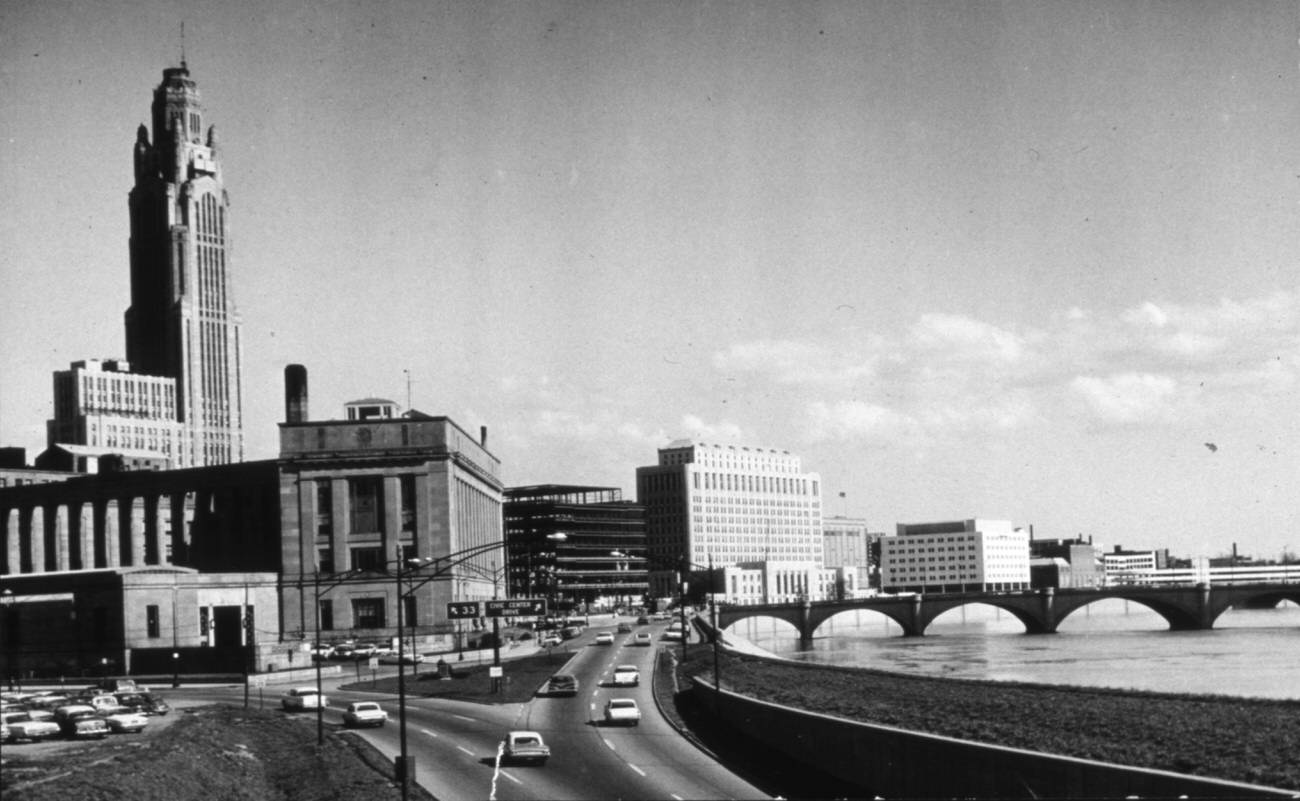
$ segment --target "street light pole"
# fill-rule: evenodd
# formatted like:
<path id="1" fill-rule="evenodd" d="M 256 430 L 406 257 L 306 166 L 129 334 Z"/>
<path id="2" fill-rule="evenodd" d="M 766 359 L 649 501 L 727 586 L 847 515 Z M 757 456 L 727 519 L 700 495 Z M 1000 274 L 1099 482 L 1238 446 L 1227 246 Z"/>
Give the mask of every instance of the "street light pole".
<path id="1" fill-rule="evenodd" d="M 404 610 L 405 600 L 402 587 L 402 570 L 403 566 L 402 549 L 398 544 L 397 549 L 398 558 L 396 562 L 397 614 L 398 656 L 399 731 L 400 756 L 397 764 L 402 801 L 407 801 L 408 797 L 410 776 L 413 767 L 407 748 L 407 727 L 405 702 L 404 639 Z"/>

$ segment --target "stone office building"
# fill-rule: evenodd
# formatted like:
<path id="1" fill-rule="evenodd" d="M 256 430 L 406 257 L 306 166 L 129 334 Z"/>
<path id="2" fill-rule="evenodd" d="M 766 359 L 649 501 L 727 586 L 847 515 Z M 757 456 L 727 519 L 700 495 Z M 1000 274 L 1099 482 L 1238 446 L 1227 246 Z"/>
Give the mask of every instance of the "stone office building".
<path id="1" fill-rule="evenodd" d="M 0 488 L 0 600 L 4 605 L 4 673 L 78 675 L 113 667 L 114 672 L 158 671 L 180 653 L 181 670 L 226 669 L 248 662 L 257 670 L 305 664 L 310 639 L 388 641 L 395 636 L 399 602 L 415 646 L 426 649 L 451 644 L 446 602 L 492 598 L 488 564 L 502 559 L 500 462 L 486 449 L 485 432 L 474 438 L 449 419 L 411 411 L 389 417 L 326 421 L 307 420 L 305 369 L 292 365 L 286 373 L 290 394 L 278 459 L 182 470 L 112 473 L 75 477 L 68 481 Z M 394 577 L 398 555 L 412 561 L 400 594 Z"/>

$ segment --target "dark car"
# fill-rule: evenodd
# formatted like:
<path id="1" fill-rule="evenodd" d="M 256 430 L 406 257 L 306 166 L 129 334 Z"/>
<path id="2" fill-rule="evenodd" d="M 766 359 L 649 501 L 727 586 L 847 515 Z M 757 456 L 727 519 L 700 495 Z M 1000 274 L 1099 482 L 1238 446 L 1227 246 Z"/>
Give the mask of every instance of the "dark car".
<path id="1" fill-rule="evenodd" d="M 120 693 L 116 694 L 119 704 L 132 710 L 146 715 L 157 716 L 166 715 L 170 710 L 170 706 L 160 697 L 151 693 L 140 693 Z"/>
<path id="2" fill-rule="evenodd" d="M 575 696 L 578 691 L 578 681 L 576 677 L 568 674 L 555 674 L 549 679 L 548 694 L 554 696 Z"/>

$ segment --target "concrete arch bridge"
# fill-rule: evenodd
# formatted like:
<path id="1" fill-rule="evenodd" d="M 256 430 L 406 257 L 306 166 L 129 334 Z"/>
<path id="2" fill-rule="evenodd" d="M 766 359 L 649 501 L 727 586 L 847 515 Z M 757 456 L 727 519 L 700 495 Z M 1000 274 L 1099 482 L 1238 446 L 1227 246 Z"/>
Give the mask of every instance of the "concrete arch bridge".
<path id="1" fill-rule="evenodd" d="M 719 605 L 716 625 L 723 629 L 748 618 L 776 618 L 797 628 L 802 643 L 809 644 L 820 625 L 842 611 L 873 610 L 886 616 L 902 627 L 904 636 L 922 636 L 930 624 L 943 613 L 970 604 L 986 604 L 1006 611 L 1025 624 L 1026 634 L 1054 634 L 1060 623 L 1075 611 L 1103 599 L 1121 599 L 1146 606 L 1162 616 L 1173 630 L 1210 629 L 1221 614 L 1231 607 L 1269 608 L 1285 600 L 1300 604 L 1300 583 L 1262 583 L 1258 584 L 1157 586 L 1130 585 L 1099 588 L 1062 589 L 1048 588 L 1019 592 L 985 592 L 879 596 L 852 600 L 753 605 Z"/>

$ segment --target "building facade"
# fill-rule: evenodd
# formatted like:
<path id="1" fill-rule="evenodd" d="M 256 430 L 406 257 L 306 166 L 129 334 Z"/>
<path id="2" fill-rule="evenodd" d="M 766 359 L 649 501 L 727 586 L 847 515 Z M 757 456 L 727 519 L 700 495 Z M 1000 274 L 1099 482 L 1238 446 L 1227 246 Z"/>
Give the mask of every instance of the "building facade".
<path id="1" fill-rule="evenodd" d="M 310 641 L 390 641 L 397 635 L 399 610 L 412 648 L 450 647 L 455 629 L 448 621 L 448 602 L 494 598 L 493 563 L 503 564 L 500 464 L 485 448 L 485 432 L 474 438 L 449 419 L 409 412 L 397 418 L 356 421 L 309 421 L 306 408 L 305 371 L 292 365 L 302 396 L 287 400 L 288 421 L 281 425 L 280 459 L 179 470 L 103 473 L 54 482 L 0 488 L 0 592 L 10 610 L 4 622 L 20 632 L 36 632 L 51 613 L 45 596 L 63 596 L 72 610 L 103 606 L 110 638 L 86 650 L 27 635 L 13 657 L 28 670 L 61 668 L 70 675 L 93 673 L 104 658 L 126 670 L 157 662 L 158 637 L 132 638 L 142 619 L 147 633 L 170 621 L 186 670 L 209 669 L 246 659 L 258 670 L 306 663 Z M 156 579 L 162 588 L 131 596 L 131 582 L 151 586 Z M 247 585 L 249 602 L 232 603 L 233 593 Z M 403 581 L 398 585 L 398 559 L 402 560 Z"/>
<path id="2" fill-rule="evenodd" d="M 510 597 L 539 597 L 548 600 L 548 610 L 585 612 L 600 609 L 641 605 L 649 592 L 647 566 L 644 507 L 622 499 L 622 491 L 617 488 L 563 485 L 541 485 L 506 489 L 504 512 L 508 569 L 507 584 Z"/>
<path id="3" fill-rule="evenodd" d="M 47 446 L 76 445 L 98 454 L 130 452 L 151 454 L 152 462 L 175 468 L 224 464 L 243 460 L 241 325 L 233 297 L 229 204 L 215 128 L 207 126 L 197 87 L 184 64 L 166 69 L 152 99 L 152 129 L 139 125 L 134 150 L 134 184 L 129 194 L 130 305 L 125 314 L 127 360 L 75 361 L 69 370 L 54 373 L 54 415 L 47 425 Z"/>
<path id="4" fill-rule="evenodd" d="M 1034 586 L 1068 588 L 1098 587 L 1104 585 L 1104 574 L 1101 567 L 1100 551 L 1088 541 L 1077 539 L 1031 539 L 1030 544 L 1031 565 Z"/>
<path id="5" fill-rule="evenodd" d="M 881 539 L 881 568 L 882 590 L 886 592 L 992 592 L 1024 590 L 1030 587 L 1029 532 L 1004 521 L 970 519 L 961 521 L 897 525 L 897 534 Z"/>
<path id="6" fill-rule="evenodd" d="M 799 457 L 778 449 L 678 440 L 659 450 L 658 464 L 636 468 L 638 502 L 646 508 L 646 538 L 651 571 L 651 594 L 664 597 L 677 594 L 681 570 L 769 561 L 820 567 L 823 559 L 821 478 L 816 473 L 804 473 Z"/>

